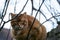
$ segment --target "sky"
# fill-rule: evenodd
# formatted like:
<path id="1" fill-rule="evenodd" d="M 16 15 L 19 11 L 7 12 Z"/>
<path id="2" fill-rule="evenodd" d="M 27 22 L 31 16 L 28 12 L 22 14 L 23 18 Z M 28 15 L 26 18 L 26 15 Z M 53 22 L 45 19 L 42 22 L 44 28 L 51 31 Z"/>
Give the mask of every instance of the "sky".
<path id="1" fill-rule="evenodd" d="M 9 19 L 9 13 L 14 13 L 14 8 L 16 0 L 10 0 L 9 6 L 8 7 L 6 16 L 4 17 L 4 21 L 8 21 Z M 51 18 L 53 19 L 51 19 L 54 23 L 54 27 L 51 21 L 47 21 L 47 22 L 43 24 L 46 28 L 47 32 L 51 31 L 51 29 L 56 28 L 57 24 L 55 19 Z M 27 0 L 17 0 L 16 10 L 16 14 L 18 14 L 22 9 Z M 52 0 L 49 2 L 48 0 L 44 0 L 46 1 L 44 2 L 48 4 L 52 6 L 51 7 L 55 9 L 60 13 L 60 10 L 59 12 L 60 8 L 59 5 L 56 0 Z M 41 9 L 46 16 L 48 20 L 51 16 L 52 17 L 52 16 L 47 9 L 44 4 L 43 4 L 41 8 Z M 31 1 L 29 0 L 28 3 L 25 8 L 23 12 L 27 12 L 28 15 L 31 15 L 31 8 L 32 9 L 31 5 Z M 39 23 L 43 23 L 45 20 L 46 22 L 46 20 L 42 14 L 39 16 L 36 17 L 37 19 L 41 22 Z M 34 6 L 37 10 L 39 7 L 39 1 L 40 1 L 40 5 L 42 1 L 42 0 L 38 0 L 36 0 L 38 1 L 34 0 Z M 4 0 L 0 0 L 0 12 L 2 12 L 5 0 L 4 2 Z M 8 30 L 11 26 L 10 22 L 9 22 L 5 24 L 4 28 L 8 28 Z M 35 17 L 36 12 L 37 11 L 33 11 L 33 15 L 31 16 L 34 16 Z M 37 14 L 39 15 L 39 13 Z M 40 20 L 39 18 L 40 17 Z"/>

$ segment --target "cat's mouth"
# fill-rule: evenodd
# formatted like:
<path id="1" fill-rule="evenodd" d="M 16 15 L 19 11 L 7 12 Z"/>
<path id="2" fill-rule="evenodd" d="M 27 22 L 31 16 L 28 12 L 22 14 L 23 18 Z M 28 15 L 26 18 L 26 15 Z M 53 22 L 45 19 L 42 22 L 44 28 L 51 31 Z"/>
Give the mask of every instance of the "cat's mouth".
<path id="1" fill-rule="evenodd" d="M 17 31 L 16 35 L 19 35 L 21 32 L 22 31 Z"/>
<path id="2" fill-rule="evenodd" d="M 19 25 L 21 26 L 15 25 L 14 28 L 13 28 L 16 33 L 16 35 L 22 34 L 21 33 L 23 29 L 24 25 Z"/>

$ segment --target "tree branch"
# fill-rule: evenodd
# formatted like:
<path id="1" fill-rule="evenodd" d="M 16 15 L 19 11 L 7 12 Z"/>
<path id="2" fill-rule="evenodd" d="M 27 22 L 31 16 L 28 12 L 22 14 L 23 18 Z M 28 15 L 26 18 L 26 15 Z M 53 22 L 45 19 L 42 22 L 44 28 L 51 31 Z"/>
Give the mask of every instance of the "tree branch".
<path id="1" fill-rule="evenodd" d="M 29 36 L 31 30 L 34 23 L 39 10 L 40 10 L 41 7 L 44 2 L 44 0 L 43 1 L 41 5 L 40 5 L 38 10 L 36 14 L 32 24 L 29 30 L 27 35 L 26 40 L 29 40 L 30 39 Z"/>

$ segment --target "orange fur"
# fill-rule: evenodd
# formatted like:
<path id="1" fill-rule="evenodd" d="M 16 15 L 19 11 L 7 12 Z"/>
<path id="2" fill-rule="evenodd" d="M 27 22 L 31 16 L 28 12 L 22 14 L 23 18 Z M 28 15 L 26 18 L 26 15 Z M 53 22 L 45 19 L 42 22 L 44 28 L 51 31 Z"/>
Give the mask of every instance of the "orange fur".
<path id="1" fill-rule="evenodd" d="M 26 37 L 30 28 L 32 23 L 34 19 L 34 17 L 27 15 L 26 12 L 22 14 L 21 14 L 17 17 L 11 21 L 12 29 L 12 34 L 14 39 L 19 40 L 25 40 Z M 36 19 L 34 23 L 30 32 L 29 38 L 31 38 L 28 40 L 46 40 L 46 33 L 47 35 L 45 27 L 42 25 L 40 27 L 40 24 L 38 20 Z M 11 14 L 12 18 L 17 15 L 15 14 Z"/>

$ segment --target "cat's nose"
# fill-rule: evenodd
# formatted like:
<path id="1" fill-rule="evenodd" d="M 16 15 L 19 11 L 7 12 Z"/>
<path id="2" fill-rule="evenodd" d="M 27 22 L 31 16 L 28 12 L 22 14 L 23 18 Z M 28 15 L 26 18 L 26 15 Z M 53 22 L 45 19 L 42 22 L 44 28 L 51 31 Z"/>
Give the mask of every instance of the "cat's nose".
<path id="1" fill-rule="evenodd" d="M 20 24 L 19 25 L 20 29 L 23 29 L 24 25 Z"/>
<path id="2" fill-rule="evenodd" d="M 20 27 L 22 30 L 24 26 L 22 25 L 20 25 Z"/>

